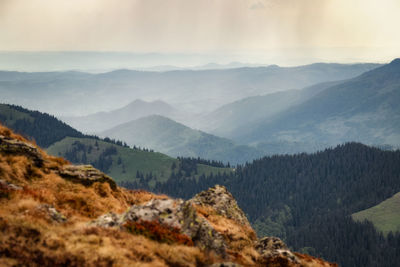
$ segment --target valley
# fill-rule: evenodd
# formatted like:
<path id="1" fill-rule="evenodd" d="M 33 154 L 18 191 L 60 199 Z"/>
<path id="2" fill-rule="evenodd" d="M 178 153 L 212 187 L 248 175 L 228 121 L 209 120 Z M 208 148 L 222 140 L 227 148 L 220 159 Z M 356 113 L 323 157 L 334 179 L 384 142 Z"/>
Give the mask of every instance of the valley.
<path id="1" fill-rule="evenodd" d="M 400 0 L 219 0 L 215 1 L 193 0 L 0 0 L 0 267 L 293 267 L 400 267 Z"/>
<path id="2" fill-rule="evenodd" d="M 133 190 L 146 190 L 174 197 L 186 199 L 217 184 L 225 186 L 237 200 L 259 236 L 277 236 L 287 243 L 291 249 L 335 262 L 345 266 L 389 266 L 398 260 L 392 244 L 399 239 L 397 196 L 400 191 L 400 168 L 399 141 L 400 132 L 397 107 L 400 85 L 398 60 L 371 70 L 358 76 L 336 81 L 321 81 L 307 87 L 246 97 L 200 114 L 185 112 L 185 107 L 162 101 L 146 101 L 138 99 L 116 109 L 80 116 L 56 116 L 14 105 L 0 104 L 0 122 L 41 146 L 51 155 L 64 158 L 74 164 L 89 164 L 114 178 L 117 185 Z M 130 71 L 116 73 L 122 79 L 132 79 Z M 374 261 L 364 261 L 372 255 Z M 345 237 L 348 243 L 340 243 Z M 357 240 L 369 239 L 362 243 Z M 229 69 L 233 72 L 242 70 Z"/>

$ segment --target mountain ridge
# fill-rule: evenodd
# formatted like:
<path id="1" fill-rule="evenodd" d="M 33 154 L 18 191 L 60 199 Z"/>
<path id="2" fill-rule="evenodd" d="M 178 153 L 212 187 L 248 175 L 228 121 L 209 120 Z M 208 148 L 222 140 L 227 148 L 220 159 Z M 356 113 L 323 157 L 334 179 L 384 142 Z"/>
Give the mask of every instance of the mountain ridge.
<path id="1" fill-rule="evenodd" d="M 349 141 L 359 141 L 370 144 L 391 144 L 396 145 L 400 137 L 398 107 L 395 103 L 400 99 L 400 71 L 398 71 L 398 60 L 394 60 L 394 62 L 365 73 L 357 77 L 326 89 L 304 102 L 277 115 L 270 121 L 261 122 L 250 125 L 255 129 L 236 137 L 247 142 L 259 142 L 268 135 L 270 139 L 295 140 L 325 140 L 331 144 Z"/>
<path id="2" fill-rule="evenodd" d="M 55 156 L 61 156 L 77 164 L 91 164 L 106 173 L 113 176 L 119 182 L 127 182 L 132 183 L 144 177 L 151 185 L 156 182 L 166 180 L 174 171 L 171 166 L 175 166 L 176 171 L 181 171 L 184 166 L 183 159 L 177 159 L 160 153 L 156 153 L 146 148 L 140 148 L 136 146 L 129 147 L 122 142 L 109 139 L 102 139 L 96 136 L 91 136 L 85 135 L 49 114 L 28 110 L 21 107 L 12 105 L 0 104 L 0 122 L 6 125 L 31 140 L 35 140 L 40 145 L 46 147 L 46 151 Z M 194 162 L 196 173 L 186 171 L 185 173 L 194 177 L 220 172 L 231 171 L 223 166 L 211 166 L 212 162 L 203 161 L 201 165 Z"/>
<path id="3" fill-rule="evenodd" d="M 179 112 L 164 101 L 159 100 L 148 102 L 138 99 L 137 99 L 122 107 L 114 110 L 104 112 L 100 112 L 79 117 L 62 117 L 61 119 L 77 129 L 87 133 L 98 133 L 114 127 L 120 124 L 146 116 L 158 114 L 162 114 L 168 117 L 173 116 Z"/>
<path id="4" fill-rule="evenodd" d="M 380 66 L 376 64 L 362 64 L 348 65 L 322 64 L 324 65 L 281 68 L 276 67 L 245 68 L 220 70 L 154 72 L 132 71 L 119 71 L 102 74 L 69 73 L 18 73 L 19 78 L 8 81 L 0 81 L 0 91 L 4 101 L 24 106 L 31 109 L 38 109 L 59 116 L 68 116 L 94 113 L 103 110 L 112 110 L 127 104 L 133 99 L 141 99 L 154 100 L 154 96 L 170 104 L 179 105 L 192 112 L 210 111 L 221 105 L 249 96 L 292 89 L 299 89 L 320 82 L 331 80 L 340 80 L 357 76 L 361 73 Z"/>
<path id="5" fill-rule="evenodd" d="M 158 115 L 152 115 L 125 123 L 105 131 L 100 134 L 102 136 L 107 136 L 111 138 L 117 138 L 128 143 L 148 147 L 172 156 L 197 157 L 215 160 L 219 160 L 233 164 L 245 162 L 252 158 L 256 158 L 261 156 L 263 152 L 251 147 L 237 145 L 228 139 L 215 136 L 198 130 L 194 130 L 182 124 L 176 122 L 171 119 Z"/>
<path id="6" fill-rule="evenodd" d="M 248 128 L 252 123 L 268 119 L 290 107 L 305 101 L 318 93 L 335 84 L 341 83 L 343 81 L 335 81 L 333 82 L 327 82 L 310 86 L 299 90 L 290 90 L 263 95 L 249 97 L 225 105 L 210 113 L 205 115 L 201 120 L 199 127 L 200 128 L 210 132 L 227 138 L 231 138 L 235 136 L 234 133 L 240 131 L 240 128 Z"/>

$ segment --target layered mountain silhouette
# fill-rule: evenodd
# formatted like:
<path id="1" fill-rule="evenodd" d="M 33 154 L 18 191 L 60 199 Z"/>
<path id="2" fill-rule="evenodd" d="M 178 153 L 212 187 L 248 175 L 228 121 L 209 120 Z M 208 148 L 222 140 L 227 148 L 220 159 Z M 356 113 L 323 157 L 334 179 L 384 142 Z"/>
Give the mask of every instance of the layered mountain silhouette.
<path id="1" fill-rule="evenodd" d="M 161 153 L 154 152 L 147 148 L 130 147 L 120 141 L 112 140 L 108 138 L 102 139 L 96 136 L 86 135 L 76 130 L 53 116 L 48 114 L 30 110 L 14 105 L 0 104 L 0 124 L 5 125 L 32 141 L 43 147 L 51 155 L 64 157 L 71 162 L 77 164 L 90 164 L 111 176 L 118 182 L 128 182 L 132 183 L 140 179 L 145 177 L 147 182 L 154 184 L 155 182 L 167 179 L 175 171 L 184 170 L 189 176 L 196 177 L 210 173 L 229 172 L 230 168 L 226 168 L 221 164 L 214 164 L 210 161 L 204 160 L 199 160 L 191 162 L 191 167 L 196 169 L 196 173 L 187 170 L 183 159 L 177 159 Z"/>
<path id="2" fill-rule="evenodd" d="M 128 104 L 135 99 L 160 99 L 172 104 L 181 106 L 190 111 L 208 112 L 220 106 L 246 97 L 291 89 L 299 89 L 317 83 L 351 78 L 379 66 L 378 64 L 354 64 L 350 65 L 321 63 L 296 67 L 280 67 L 276 66 L 214 70 L 187 70 L 160 72 L 150 72 L 126 70 L 118 70 L 106 73 L 96 74 L 77 72 L 46 72 L 38 73 L 0 72 L 0 92 L 3 102 L 11 103 L 57 115 L 70 116 L 78 116 L 95 113 L 101 111 L 116 109 Z"/>
<path id="3" fill-rule="evenodd" d="M 111 129 L 102 132 L 101 136 L 122 140 L 130 145 L 143 146 L 148 147 L 160 152 L 173 156 L 198 157 L 234 163 L 244 163 L 250 159 L 260 157 L 263 153 L 255 148 L 237 145 L 228 139 L 219 137 L 197 130 L 192 129 L 184 125 L 162 116 L 157 115 L 153 115 L 119 125 Z"/>
<path id="4" fill-rule="evenodd" d="M 72 126 L 84 132 L 94 133 L 104 131 L 120 124 L 146 116 L 153 115 L 176 116 L 178 111 L 163 101 L 158 101 L 148 102 L 138 99 L 121 108 L 107 112 L 100 112 L 85 116 L 77 117 L 62 117 L 63 120 Z"/>
<path id="5" fill-rule="evenodd" d="M 272 116 L 268 116 L 252 123 L 241 131 L 235 131 L 230 137 L 237 141 L 245 143 L 259 143 L 275 141 L 299 142 L 321 142 L 329 144 L 335 144 L 350 141 L 359 141 L 370 144 L 387 144 L 398 145 L 400 141 L 400 108 L 398 104 L 400 100 L 400 60 L 396 59 L 389 64 L 363 74 L 357 77 L 332 86 L 327 88 L 301 103 L 288 108 Z"/>
<path id="6" fill-rule="evenodd" d="M 245 98 L 223 106 L 214 111 L 203 116 L 199 120 L 198 127 L 208 132 L 225 137 L 230 138 L 236 136 L 237 133 L 250 126 L 252 123 L 271 118 L 275 115 L 295 105 L 303 102 L 320 92 L 328 88 L 342 82 L 340 81 L 336 81 L 334 82 L 328 82 L 315 85 L 299 90 L 290 90 L 264 95 Z"/>

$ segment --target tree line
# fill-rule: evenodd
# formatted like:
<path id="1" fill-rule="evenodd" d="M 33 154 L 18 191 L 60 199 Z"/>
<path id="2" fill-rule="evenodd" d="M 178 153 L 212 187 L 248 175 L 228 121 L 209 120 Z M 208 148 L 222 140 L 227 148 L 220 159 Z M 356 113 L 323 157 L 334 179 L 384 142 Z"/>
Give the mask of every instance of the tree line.
<path id="1" fill-rule="evenodd" d="M 348 143 L 343 145 L 312 154 L 283 155 L 266 157 L 236 168 L 234 173 L 213 174 L 197 179 L 174 173 L 165 183 L 157 182 L 152 190 L 157 192 L 188 199 L 200 191 L 217 184 L 225 185 L 234 196 L 260 235 L 280 235 L 294 250 L 306 252 L 337 262 L 342 266 L 396 266 L 400 260 L 400 233 L 392 233 L 385 237 L 368 222 L 356 222 L 351 219 L 350 214 L 376 205 L 400 191 L 400 151 L 386 151 L 356 143 Z M 146 184 L 136 184 L 137 188 L 146 188 Z"/>

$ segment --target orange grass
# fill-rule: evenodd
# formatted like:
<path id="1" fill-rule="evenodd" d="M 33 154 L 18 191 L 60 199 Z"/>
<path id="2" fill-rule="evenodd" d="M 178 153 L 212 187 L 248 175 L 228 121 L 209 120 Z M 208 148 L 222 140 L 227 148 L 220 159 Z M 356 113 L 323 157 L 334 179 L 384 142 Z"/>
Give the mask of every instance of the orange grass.
<path id="1" fill-rule="evenodd" d="M 47 155 L 43 150 L 39 149 L 45 163 L 39 167 L 35 165 L 31 158 L 21 155 L 11 155 L 0 152 L 0 179 L 21 187 L 23 190 L 15 190 L 0 185 L 0 266 L 204 266 L 227 260 L 219 258 L 212 253 L 208 254 L 193 246 L 193 241 L 187 236 L 180 233 L 178 229 L 164 227 L 155 222 L 145 222 L 129 223 L 125 225 L 126 231 L 88 226 L 88 222 L 99 216 L 110 212 L 121 213 L 127 210 L 133 204 L 142 204 L 154 198 L 165 199 L 166 195 L 157 195 L 141 190 L 134 191 L 121 188 L 112 191 L 108 183 L 95 183 L 90 186 L 73 183 L 60 177 L 57 172 L 69 162 L 63 159 Z M 195 206 L 198 214 L 208 220 L 215 230 L 222 234 L 228 246 L 227 251 L 230 256 L 229 260 L 248 266 L 266 266 L 253 246 L 257 236 L 252 229 L 220 215 L 210 206 Z M 51 205 L 67 218 L 67 223 L 54 222 L 43 209 L 37 209 L 42 203 Z M 336 266 L 302 254 L 296 254 L 302 261 L 301 266 Z M 25 142 L 30 142 L 21 136 L 0 125 L 0 135 L 10 137 Z M 293 265 L 279 265 L 283 259 L 272 259 L 268 266 L 295 266 Z"/>

